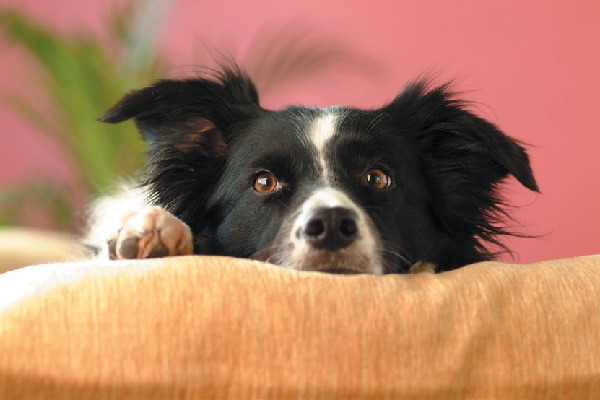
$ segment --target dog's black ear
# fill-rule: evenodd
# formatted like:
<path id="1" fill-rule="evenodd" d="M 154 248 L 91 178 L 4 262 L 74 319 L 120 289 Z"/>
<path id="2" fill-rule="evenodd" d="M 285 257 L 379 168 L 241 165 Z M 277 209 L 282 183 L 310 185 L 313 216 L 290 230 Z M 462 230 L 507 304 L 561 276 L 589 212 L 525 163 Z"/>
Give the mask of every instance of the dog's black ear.
<path id="1" fill-rule="evenodd" d="M 133 118 L 143 137 L 152 150 L 167 145 L 185 151 L 192 151 L 206 155 L 220 155 L 225 151 L 229 127 L 256 114 L 260 109 L 256 88 L 249 78 L 238 69 L 225 69 L 222 73 L 212 79 L 162 80 L 149 87 L 129 93 L 125 96 L 112 108 L 98 119 L 103 122 L 118 123 Z"/>
<path id="2" fill-rule="evenodd" d="M 480 239 L 487 242 L 502 246 L 494 236 L 510 234 L 498 225 L 504 215 L 502 199 L 497 191 L 499 183 L 510 174 L 514 176 L 522 185 L 533 191 L 539 191 L 526 151 L 513 139 L 503 133 L 493 124 L 467 110 L 468 104 L 456 97 L 450 89 L 450 84 L 434 87 L 425 81 L 417 81 L 408 85 L 393 102 L 386 107 L 386 112 L 392 116 L 395 125 L 414 140 L 422 160 L 425 174 L 433 191 L 434 201 L 433 207 L 444 230 Z M 485 254 L 484 247 L 478 241 L 475 245 Z"/>
<path id="3" fill-rule="evenodd" d="M 450 83 L 432 88 L 428 81 L 417 81 L 409 84 L 388 107 L 388 111 L 402 130 L 409 132 L 415 139 L 430 167 L 434 168 L 437 176 L 454 176 L 457 182 L 467 187 L 473 185 L 477 188 L 482 183 L 494 184 L 511 174 L 524 186 L 533 191 L 539 190 L 531 169 L 529 158 L 524 148 L 513 139 L 503 133 L 493 124 L 468 111 L 466 102 L 458 98 L 450 91 Z"/>

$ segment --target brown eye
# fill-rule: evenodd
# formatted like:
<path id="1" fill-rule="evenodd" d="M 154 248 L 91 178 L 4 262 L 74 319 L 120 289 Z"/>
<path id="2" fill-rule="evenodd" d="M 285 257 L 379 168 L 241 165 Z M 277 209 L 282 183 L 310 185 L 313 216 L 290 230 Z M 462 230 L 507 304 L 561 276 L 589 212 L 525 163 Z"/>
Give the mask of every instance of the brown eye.
<path id="1" fill-rule="evenodd" d="M 255 179 L 253 187 L 254 187 L 254 190 L 260 193 L 269 193 L 282 188 L 274 174 L 267 172 L 263 172 L 258 175 Z"/>
<path id="2" fill-rule="evenodd" d="M 364 180 L 367 185 L 373 188 L 378 189 L 384 189 L 389 188 L 392 184 L 392 179 L 387 173 L 380 169 L 375 168 L 368 171 L 364 176 Z"/>

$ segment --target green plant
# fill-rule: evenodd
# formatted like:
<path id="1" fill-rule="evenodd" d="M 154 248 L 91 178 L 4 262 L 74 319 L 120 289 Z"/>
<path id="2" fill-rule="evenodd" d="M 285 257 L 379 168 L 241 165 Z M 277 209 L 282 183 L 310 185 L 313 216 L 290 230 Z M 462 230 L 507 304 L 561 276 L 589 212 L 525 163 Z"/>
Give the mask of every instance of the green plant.
<path id="1" fill-rule="evenodd" d="M 72 226 L 76 208 L 80 208 L 79 199 L 101 194 L 118 176 L 130 174 L 141 165 L 143 146 L 131 124 L 107 126 L 96 121 L 97 117 L 129 89 L 149 82 L 165 74 L 166 69 L 152 43 L 153 35 L 137 35 L 140 40 L 133 41 L 133 30 L 127 25 L 136 14 L 137 7 L 132 5 L 115 13 L 109 22 L 108 36 L 103 38 L 89 30 L 66 34 L 42 27 L 25 15 L 9 10 L 0 11 L 0 28 L 6 38 L 23 49 L 37 67 L 35 74 L 17 77 L 32 90 L 10 91 L 3 90 L 0 99 L 23 118 L 33 124 L 62 147 L 76 179 L 77 193 L 48 177 L 41 177 L 39 181 L 27 182 L 17 187 L 5 188 L 0 195 L 0 223 L 20 223 L 19 215 L 25 213 L 24 207 L 45 209 L 47 224 L 58 229 Z M 132 23 L 134 28 L 140 24 Z"/>
<path id="2" fill-rule="evenodd" d="M 121 177 L 131 175 L 141 166 L 144 146 L 132 124 L 105 125 L 97 122 L 96 118 L 130 89 L 146 85 L 158 78 L 168 76 L 167 66 L 155 44 L 161 23 L 172 2 L 168 0 L 150 0 L 142 3 L 134 2 L 124 9 L 114 13 L 107 23 L 107 37 L 85 30 L 65 34 L 43 27 L 25 15 L 10 10 L 0 10 L 0 31 L 9 41 L 21 47 L 37 67 L 35 75 L 25 69 L 26 75 L 18 77 L 21 83 L 28 83 L 28 90 L 16 92 L 1 91 L 0 100 L 55 141 L 62 147 L 76 179 L 75 188 L 58 183 L 50 177 L 42 177 L 40 181 L 26 182 L 15 187 L 0 189 L 0 224 L 36 224 L 27 218 L 32 209 L 44 214 L 45 226 L 61 229 L 76 228 L 76 215 L 82 215 L 83 203 L 89 199 L 102 194 Z M 261 33 L 240 63 L 254 77 L 262 91 L 287 81 L 300 78 L 336 64 L 345 68 L 358 66 L 365 71 L 371 70 L 376 64 L 342 44 L 324 40 L 306 30 L 288 26 L 280 31 Z"/>

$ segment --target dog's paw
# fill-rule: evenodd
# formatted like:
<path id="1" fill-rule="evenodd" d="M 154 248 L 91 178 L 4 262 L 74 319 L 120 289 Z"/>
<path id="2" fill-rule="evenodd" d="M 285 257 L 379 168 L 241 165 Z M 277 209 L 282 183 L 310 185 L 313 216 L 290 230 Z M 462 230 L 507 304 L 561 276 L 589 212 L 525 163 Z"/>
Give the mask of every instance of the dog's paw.
<path id="1" fill-rule="evenodd" d="M 188 225 L 160 207 L 154 206 L 148 206 L 137 212 L 128 214 L 123 218 L 121 227 L 108 241 L 108 252 L 111 259 L 140 259 L 193 254 L 193 243 L 191 230 Z"/>

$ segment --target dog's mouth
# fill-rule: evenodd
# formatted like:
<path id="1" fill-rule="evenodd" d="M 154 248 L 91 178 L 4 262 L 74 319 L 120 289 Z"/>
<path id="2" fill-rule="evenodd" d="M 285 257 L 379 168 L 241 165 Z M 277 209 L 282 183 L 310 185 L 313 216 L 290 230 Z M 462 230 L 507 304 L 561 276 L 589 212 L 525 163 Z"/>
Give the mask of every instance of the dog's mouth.
<path id="1" fill-rule="evenodd" d="M 347 254 L 343 255 L 344 252 L 315 251 L 307 254 L 302 258 L 298 260 L 290 260 L 289 254 L 285 252 L 277 252 L 274 247 L 258 251 L 251 255 L 250 259 L 266 262 L 299 271 L 316 272 L 341 275 L 378 274 L 379 267 L 372 269 L 365 266 L 371 265 L 370 260 L 366 256 L 352 253 L 352 258 Z"/>
<path id="2" fill-rule="evenodd" d="M 333 274 L 344 275 L 352 275 L 363 274 L 364 272 L 349 269 L 339 268 L 331 268 L 327 269 L 315 270 L 318 272 Z"/>

